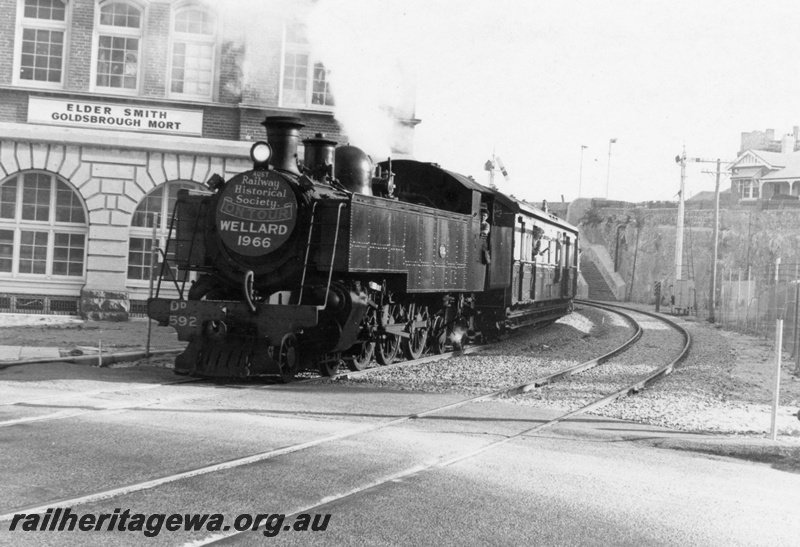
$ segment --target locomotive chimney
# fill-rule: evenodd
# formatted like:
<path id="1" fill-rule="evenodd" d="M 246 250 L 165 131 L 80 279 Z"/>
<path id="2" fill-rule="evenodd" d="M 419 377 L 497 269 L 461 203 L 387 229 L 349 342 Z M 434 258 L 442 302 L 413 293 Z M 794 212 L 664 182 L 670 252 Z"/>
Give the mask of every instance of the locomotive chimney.
<path id="1" fill-rule="evenodd" d="M 299 130 L 304 127 L 299 118 L 279 116 L 268 116 L 262 124 L 266 127 L 267 141 L 271 146 L 273 153 L 270 163 L 276 168 L 298 175 L 300 174 L 297 163 L 298 156 L 297 151 L 299 140 Z"/>
<path id="2" fill-rule="evenodd" d="M 324 181 L 326 174 L 333 176 L 335 167 L 335 148 L 338 143 L 330 139 L 326 139 L 323 133 L 317 133 L 315 137 L 303 140 L 304 150 L 304 165 L 314 179 Z"/>

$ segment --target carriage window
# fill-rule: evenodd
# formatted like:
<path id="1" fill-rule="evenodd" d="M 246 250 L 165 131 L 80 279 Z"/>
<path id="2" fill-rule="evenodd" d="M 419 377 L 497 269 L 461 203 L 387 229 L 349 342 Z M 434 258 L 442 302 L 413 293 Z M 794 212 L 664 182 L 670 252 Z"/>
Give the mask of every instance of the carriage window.
<path id="1" fill-rule="evenodd" d="M 514 230 L 514 260 L 521 260 L 523 255 L 522 248 L 522 225 L 519 225 L 517 229 Z"/>
<path id="2" fill-rule="evenodd" d="M 532 260 L 532 234 L 526 230 L 524 234 L 524 260 L 528 261 Z"/>
<path id="3" fill-rule="evenodd" d="M 555 263 L 559 265 L 561 265 L 562 246 L 561 243 L 561 233 L 557 233 L 557 236 L 555 244 L 556 248 L 555 253 Z"/>

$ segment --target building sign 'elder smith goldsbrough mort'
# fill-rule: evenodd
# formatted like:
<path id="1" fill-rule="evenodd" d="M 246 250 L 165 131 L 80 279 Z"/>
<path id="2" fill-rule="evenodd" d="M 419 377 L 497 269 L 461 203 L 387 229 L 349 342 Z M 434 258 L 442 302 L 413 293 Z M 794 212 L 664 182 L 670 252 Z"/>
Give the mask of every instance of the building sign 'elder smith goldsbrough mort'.
<path id="1" fill-rule="evenodd" d="M 94 128 L 202 136 L 203 115 L 202 111 L 167 109 L 148 105 L 96 103 L 35 97 L 30 96 L 28 108 L 28 122 L 44 124 Z"/>

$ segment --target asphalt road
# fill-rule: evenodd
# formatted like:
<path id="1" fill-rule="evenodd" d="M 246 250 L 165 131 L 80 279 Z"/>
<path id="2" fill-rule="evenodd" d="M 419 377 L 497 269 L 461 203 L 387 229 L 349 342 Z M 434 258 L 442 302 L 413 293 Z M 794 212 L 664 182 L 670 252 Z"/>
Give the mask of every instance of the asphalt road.
<path id="1" fill-rule="evenodd" d="M 687 436 L 651 427 L 586 417 L 518 438 L 479 454 L 480 449 L 526 430 L 557 414 L 557 410 L 480 402 L 432 416 L 377 428 L 398 418 L 459 400 L 461 396 L 390 391 L 343 384 L 299 384 L 261 388 L 192 383 L 142 389 L 144 383 L 175 379 L 162 369 L 94 369 L 79 365 L 55 364 L 12 368 L 0 373 L 3 401 L 28 400 L 24 405 L 0 406 L 0 422 L 58 414 L 69 417 L 0 427 L 0 513 L 121 486 L 307 442 L 341 437 L 280 455 L 73 506 L 74 513 L 136 514 L 223 513 L 229 526 L 239 514 L 331 514 L 325 531 L 285 531 L 266 538 L 264 529 L 228 537 L 223 543 L 238 545 L 288 544 L 365 545 L 793 545 L 800 536 L 800 476 L 761 464 L 652 447 L 653 439 L 683 439 Z M 234 530 L 211 532 L 162 531 L 152 538 L 139 531 L 40 532 L 9 530 L 9 521 L 0 523 L 0 545 L 182 545 L 230 535 Z M 69 394 L 110 389 L 122 390 L 76 397 Z M 447 466 L 441 463 L 463 456 L 471 456 Z M 281 525 L 292 525 L 296 519 L 288 515 Z M 136 409 L 119 410 L 120 406 L 139 405 Z"/>

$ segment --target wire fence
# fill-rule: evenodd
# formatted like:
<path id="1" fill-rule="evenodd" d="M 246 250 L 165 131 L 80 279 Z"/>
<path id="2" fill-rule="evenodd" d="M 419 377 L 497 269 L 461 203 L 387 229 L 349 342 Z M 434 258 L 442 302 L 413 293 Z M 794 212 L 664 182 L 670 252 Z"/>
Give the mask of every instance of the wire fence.
<path id="1" fill-rule="evenodd" d="M 800 363 L 798 352 L 800 348 L 800 264 L 783 264 L 777 263 L 758 270 L 727 269 L 722 271 L 715 311 L 716 322 L 720 324 L 726 329 L 768 338 L 775 338 L 776 320 L 783 320 L 783 349 L 790 351 L 796 362 Z"/>

